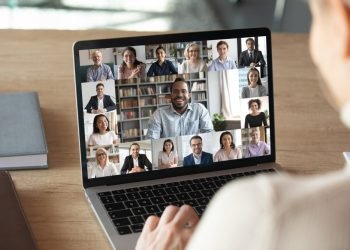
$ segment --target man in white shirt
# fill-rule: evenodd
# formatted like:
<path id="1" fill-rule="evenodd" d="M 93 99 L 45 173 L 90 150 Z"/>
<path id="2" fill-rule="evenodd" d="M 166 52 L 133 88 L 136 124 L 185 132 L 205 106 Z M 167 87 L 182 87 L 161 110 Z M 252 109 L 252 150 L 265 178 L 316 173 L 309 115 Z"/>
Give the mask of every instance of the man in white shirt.
<path id="1" fill-rule="evenodd" d="M 349 167 L 345 169 L 321 176 L 298 178 L 284 175 L 271 177 L 262 176 L 231 183 L 224 187 L 213 199 L 197 227 L 198 219 L 195 212 L 188 206 L 177 207 L 173 206 L 167 207 L 161 218 L 153 216 L 149 217 L 137 244 L 136 249 L 189 249 L 221 249 L 298 250 L 308 250 L 312 249 L 323 250 L 350 250 L 350 201 L 349 197 L 350 189 L 350 175 Z M 325 86 L 328 90 L 333 104 L 340 112 L 344 125 L 350 128 L 350 85 L 348 79 L 350 64 L 350 0 L 310 0 L 313 17 L 310 47 L 313 60 L 318 67 L 325 81 Z"/>
<path id="2" fill-rule="evenodd" d="M 104 84 L 99 82 L 96 86 L 96 91 L 97 95 L 91 97 L 88 103 L 85 108 L 86 109 L 88 113 L 98 114 L 103 113 L 114 110 L 116 109 L 116 105 L 113 101 L 109 95 L 105 95 L 104 92 Z"/>

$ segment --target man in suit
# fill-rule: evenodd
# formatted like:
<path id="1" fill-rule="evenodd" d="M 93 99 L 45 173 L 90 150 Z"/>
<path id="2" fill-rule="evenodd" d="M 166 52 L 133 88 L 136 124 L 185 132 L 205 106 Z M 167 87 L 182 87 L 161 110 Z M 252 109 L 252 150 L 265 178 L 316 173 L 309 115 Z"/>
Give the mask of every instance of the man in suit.
<path id="1" fill-rule="evenodd" d="M 202 151 L 202 138 L 197 135 L 190 138 L 190 144 L 192 151 L 192 153 L 185 157 L 184 156 L 183 166 L 203 165 L 209 165 L 213 163 L 213 155 L 209 153 Z"/>
<path id="2" fill-rule="evenodd" d="M 140 146 L 138 143 L 132 143 L 130 149 L 130 155 L 126 157 L 123 165 L 121 170 L 121 174 L 135 173 L 147 171 L 151 171 L 152 169 L 152 163 L 150 162 L 145 154 L 139 154 Z"/>
<path id="3" fill-rule="evenodd" d="M 86 109 L 88 113 L 98 114 L 107 112 L 116 109 L 116 105 L 112 100 L 110 96 L 104 94 L 104 85 L 103 83 L 99 83 L 96 85 L 96 89 L 97 95 L 91 97 L 88 103 L 85 108 Z"/>
<path id="4" fill-rule="evenodd" d="M 246 41 L 247 50 L 244 51 L 240 53 L 239 60 L 239 67 L 261 67 L 261 77 L 264 77 L 264 68 L 266 63 L 263 56 L 261 51 L 255 49 L 255 42 L 253 38 L 247 38 Z"/>

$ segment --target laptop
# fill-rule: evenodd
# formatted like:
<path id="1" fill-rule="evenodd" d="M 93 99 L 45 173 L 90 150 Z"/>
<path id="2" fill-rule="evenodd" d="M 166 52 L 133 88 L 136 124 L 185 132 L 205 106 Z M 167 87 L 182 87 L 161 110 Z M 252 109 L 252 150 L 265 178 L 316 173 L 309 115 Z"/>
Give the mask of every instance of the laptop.
<path id="1" fill-rule="evenodd" d="M 134 249 L 144 223 L 149 215 L 161 215 L 165 207 L 170 204 L 176 205 L 191 204 L 201 217 L 212 196 L 227 182 L 255 175 L 273 172 L 277 169 L 275 139 L 271 35 L 267 28 L 245 29 L 184 33 L 78 41 L 73 45 L 75 71 L 76 95 L 82 177 L 86 197 L 114 249 Z"/>

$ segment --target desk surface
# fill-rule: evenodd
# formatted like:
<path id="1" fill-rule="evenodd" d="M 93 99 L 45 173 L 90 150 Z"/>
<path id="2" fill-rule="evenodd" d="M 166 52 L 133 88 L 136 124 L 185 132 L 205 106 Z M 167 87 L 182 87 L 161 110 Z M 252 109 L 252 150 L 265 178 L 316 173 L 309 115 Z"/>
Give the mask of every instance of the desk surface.
<path id="1" fill-rule="evenodd" d="M 0 72 L 1 78 L 0 91 L 35 91 L 39 93 L 49 150 L 49 170 L 27 170 L 11 172 L 26 215 L 30 223 L 40 249 L 108 249 L 109 245 L 96 219 L 85 200 L 82 188 L 78 154 L 78 147 L 72 55 L 72 43 L 77 40 L 126 36 L 134 33 L 114 31 L 31 31 L 0 30 L 1 43 L 0 52 L 1 63 Z M 310 59 L 308 51 L 308 35 L 273 34 L 273 53 L 276 125 L 277 160 L 287 171 L 298 174 L 311 174 L 325 172 L 333 168 L 341 168 L 344 163 L 341 152 L 350 150 L 349 131 L 340 124 L 337 115 L 324 98 L 318 84 L 318 75 Z"/>

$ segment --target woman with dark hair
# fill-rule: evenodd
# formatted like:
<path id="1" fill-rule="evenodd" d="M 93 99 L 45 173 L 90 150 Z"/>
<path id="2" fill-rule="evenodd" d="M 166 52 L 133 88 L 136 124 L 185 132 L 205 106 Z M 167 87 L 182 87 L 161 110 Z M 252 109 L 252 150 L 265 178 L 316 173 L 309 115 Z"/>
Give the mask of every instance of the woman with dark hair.
<path id="1" fill-rule="evenodd" d="M 101 146 L 106 145 L 117 144 L 118 140 L 118 138 L 114 131 L 110 131 L 108 118 L 103 114 L 99 114 L 94 117 L 93 126 L 93 132 L 90 136 L 88 140 L 88 146 L 103 145 Z"/>
<path id="2" fill-rule="evenodd" d="M 132 47 L 127 47 L 122 51 L 123 62 L 118 68 L 118 79 L 125 79 L 140 78 L 144 78 L 145 76 L 145 64 L 141 62 L 136 59 L 136 50 Z"/>
<path id="3" fill-rule="evenodd" d="M 258 127 L 263 126 L 261 125 L 267 126 L 267 120 L 264 112 L 259 112 L 259 111 L 261 107 L 261 101 L 258 99 L 253 99 L 248 102 L 248 106 L 251 111 L 251 113 L 245 116 L 245 126 L 243 127 L 247 128 L 250 127 L 250 128 L 254 127 Z"/>
<path id="4" fill-rule="evenodd" d="M 159 46 L 156 50 L 156 56 L 158 60 L 156 62 L 152 63 L 147 73 L 148 78 L 149 77 L 154 76 L 168 75 L 172 74 L 176 74 L 178 73 L 174 66 L 172 62 L 166 59 L 166 54 L 165 49 L 161 46 Z"/>
<path id="5" fill-rule="evenodd" d="M 218 150 L 214 156 L 214 162 L 225 161 L 234 159 L 238 159 L 242 158 L 242 154 L 240 149 L 235 146 L 232 134 L 228 131 L 224 131 L 220 136 L 220 144 L 221 148 Z"/>
<path id="6" fill-rule="evenodd" d="M 267 96 L 267 92 L 266 88 L 262 85 L 261 80 L 259 75 L 259 71 L 256 68 L 252 68 L 248 71 L 247 75 L 248 85 L 249 86 L 243 87 L 241 96 L 243 97 L 241 98 L 249 98 L 256 97 Z"/>
<path id="7" fill-rule="evenodd" d="M 178 156 L 175 150 L 173 141 L 170 139 L 166 139 L 163 144 L 163 150 L 159 152 L 158 159 L 158 168 L 161 169 L 176 167 L 177 167 L 178 161 Z"/>

